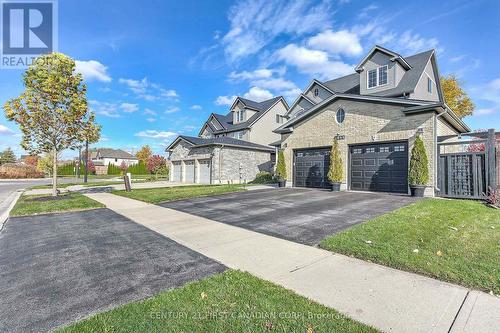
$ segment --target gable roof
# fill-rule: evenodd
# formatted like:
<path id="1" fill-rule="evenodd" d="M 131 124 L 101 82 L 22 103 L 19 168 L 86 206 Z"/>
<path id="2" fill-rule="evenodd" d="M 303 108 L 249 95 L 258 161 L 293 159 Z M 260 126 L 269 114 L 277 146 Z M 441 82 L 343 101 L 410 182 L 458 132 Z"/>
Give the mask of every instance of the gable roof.
<path id="1" fill-rule="evenodd" d="M 370 51 L 355 68 L 355 71 L 359 73 L 363 70 L 363 66 L 368 60 L 375 52 L 381 52 L 386 54 L 392 57 L 390 61 L 396 61 L 400 63 L 406 70 L 408 70 L 412 68 L 411 64 L 403 57 L 399 54 L 395 52 L 378 45 L 375 45 Z"/>
<path id="2" fill-rule="evenodd" d="M 174 146 L 181 140 L 189 144 L 193 147 L 214 146 L 212 145 L 223 146 L 229 146 L 248 149 L 266 151 L 273 152 L 274 148 L 250 142 L 228 137 L 206 138 L 195 137 L 191 136 L 187 136 L 181 135 L 174 140 L 166 149 L 166 151 L 171 151 Z"/>
<path id="3" fill-rule="evenodd" d="M 120 149 L 104 148 L 98 148 L 90 150 L 89 151 L 91 160 L 93 158 L 97 158 L 98 156 L 102 158 L 109 158 L 130 159 L 138 159 L 137 157 L 125 151 Z"/>

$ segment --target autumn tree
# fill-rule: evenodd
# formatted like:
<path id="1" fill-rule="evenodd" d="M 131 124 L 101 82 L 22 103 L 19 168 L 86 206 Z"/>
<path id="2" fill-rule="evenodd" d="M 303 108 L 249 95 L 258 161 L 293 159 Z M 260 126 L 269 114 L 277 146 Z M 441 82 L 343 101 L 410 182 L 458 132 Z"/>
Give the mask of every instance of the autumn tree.
<path id="1" fill-rule="evenodd" d="M 152 151 L 149 145 L 146 145 L 142 147 L 141 148 L 136 154 L 136 156 L 139 160 L 141 162 L 145 165 L 147 164 L 148 160 L 152 155 Z"/>
<path id="2" fill-rule="evenodd" d="M 474 104 L 462 87 L 464 83 L 458 79 L 455 75 L 451 74 L 441 78 L 441 84 L 446 104 L 461 118 L 471 115 L 473 113 L 475 106 Z"/>
<path id="3" fill-rule="evenodd" d="M 53 53 L 43 55 L 36 59 L 23 75 L 24 90 L 20 96 L 6 102 L 4 108 L 7 119 L 18 123 L 23 135 L 21 146 L 32 154 L 51 153 L 53 160 L 53 167 L 52 195 L 57 197 L 57 161 L 59 153 L 65 149 L 75 148 L 82 139 L 82 130 L 90 117 L 88 109 L 86 93 L 87 89 L 81 74 L 75 72 L 75 61 L 62 53 Z"/>
<path id="4" fill-rule="evenodd" d="M 13 163 L 16 161 L 16 157 L 14 153 L 10 147 L 1 152 L 0 153 L 0 165 L 7 163 Z"/>
<path id="5" fill-rule="evenodd" d="M 168 175 L 169 170 L 168 169 L 167 162 L 165 158 L 159 155 L 152 155 L 148 160 L 147 164 L 147 168 L 149 172 L 155 174 L 155 177 L 157 180 L 159 175 Z"/>
<path id="6" fill-rule="evenodd" d="M 25 157 L 24 162 L 28 165 L 30 165 L 36 167 L 38 163 L 39 157 L 35 155 L 34 156 L 30 155 L 30 156 Z"/>

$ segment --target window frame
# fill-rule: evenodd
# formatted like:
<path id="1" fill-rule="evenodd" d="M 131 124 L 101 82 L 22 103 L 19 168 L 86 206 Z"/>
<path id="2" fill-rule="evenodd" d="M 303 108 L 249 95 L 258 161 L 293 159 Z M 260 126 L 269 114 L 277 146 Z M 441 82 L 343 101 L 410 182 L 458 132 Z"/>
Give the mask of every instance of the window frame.
<path id="1" fill-rule="evenodd" d="M 431 94 L 433 94 L 433 85 L 434 81 L 430 78 L 431 77 L 427 75 L 427 92 Z"/>
<path id="2" fill-rule="evenodd" d="M 366 82 L 366 86 L 367 90 L 369 89 L 373 89 L 375 88 L 384 86 L 389 84 L 388 75 L 389 70 L 388 65 L 383 65 L 367 71 Z M 380 84 L 380 72 L 381 68 L 386 68 L 386 83 L 382 84 Z M 370 72 L 372 72 L 375 71 L 375 81 L 376 85 L 370 87 Z"/>
<path id="3" fill-rule="evenodd" d="M 341 125 L 345 122 L 346 114 L 345 109 L 343 107 L 339 107 L 336 112 L 335 115 L 335 119 L 337 123 L 337 124 Z M 342 121 L 340 122 L 339 123 L 338 116 L 340 111 L 344 112 L 343 113 Z"/>
<path id="4" fill-rule="evenodd" d="M 317 97 L 319 96 L 319 89 L 317 86 L 313 91 L 314 96 Z"/>

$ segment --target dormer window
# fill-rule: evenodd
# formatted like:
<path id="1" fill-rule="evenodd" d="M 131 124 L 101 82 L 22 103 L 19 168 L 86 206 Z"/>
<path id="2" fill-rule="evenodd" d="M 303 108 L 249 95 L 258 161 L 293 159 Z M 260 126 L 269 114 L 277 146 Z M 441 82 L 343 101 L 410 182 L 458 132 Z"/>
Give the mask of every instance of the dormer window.
<path id="1" fill-rule="evenodd" d="M 433 89 L 432 89 L 433 87 L 433 83 L 432 79 L 428 77 L 427 84 L 427 89 L 430 94 L 432 94 Z"/>
<path id="2" fill-rule="evenodd" d="M 319 94 L 319 90 L 320 89 L 316 88 L 314 90 L 314 95 L 316 98 Z"/>
<path id="3" fill-rule="evenodd" d="M 237 111 L 236 112 L 236 121 L 239 122 L 243 122 L 244 120 L 244 110 L 239 110 Z"/>
<path id="4" fill-rule="evenodd" d="M 367 74 L 367 86 L 369 89 L 388 84 L 388 75 L 387 77 L 388 66 L 386 65 L 368 71 Z"/>

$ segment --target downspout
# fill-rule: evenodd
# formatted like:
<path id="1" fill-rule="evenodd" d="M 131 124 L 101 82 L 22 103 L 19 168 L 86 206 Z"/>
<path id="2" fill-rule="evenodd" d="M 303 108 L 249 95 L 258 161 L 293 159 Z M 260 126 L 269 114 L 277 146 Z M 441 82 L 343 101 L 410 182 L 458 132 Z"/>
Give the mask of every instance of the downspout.
<path id="1" fill-rule="evenodd" d="M 448 112 L 447 108 L 443 106 L 444 112 L 435 116 L 434 121 L 434 137 L 435 145 L 434 143 L 435 156 L 435 160 L 434 165 L 435 163 L 434 170 L 434 187 L 435 191 L 440 192 L 440 187 L 439 189 L 437 181 L 438 179 L 438 167 L 439 159 L 438 138 L 438 133 L 437 123 L 438 119 L 448 113 Z"/>
<path id="2" fill-rule="evenodd" d="M 224 146 L 223 143 L 220 148 L 219 157 L 219 184 L 223 183 L 221 181 L 221 173 L 223 162 L 223 153 L 222 155 Z"/>

